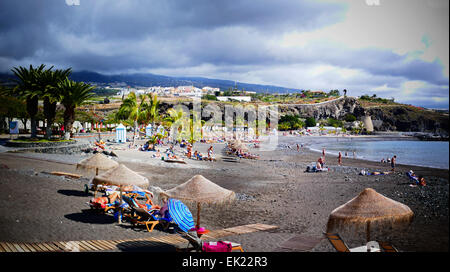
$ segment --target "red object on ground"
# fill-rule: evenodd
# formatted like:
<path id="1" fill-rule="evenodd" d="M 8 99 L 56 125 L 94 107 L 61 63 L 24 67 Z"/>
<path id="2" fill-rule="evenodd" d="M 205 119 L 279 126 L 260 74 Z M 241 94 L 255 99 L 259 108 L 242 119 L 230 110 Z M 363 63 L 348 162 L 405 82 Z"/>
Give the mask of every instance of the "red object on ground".
<path id="1" fill-rule="evenodd" d="M 227 243 L 222 241 L 219 241 L 215 242 L 207 242 L 203 244 L 203 246 L 202 250 L 205 252 L 230 252 L 232 251 L 232 247 L 231 243 Z"/>

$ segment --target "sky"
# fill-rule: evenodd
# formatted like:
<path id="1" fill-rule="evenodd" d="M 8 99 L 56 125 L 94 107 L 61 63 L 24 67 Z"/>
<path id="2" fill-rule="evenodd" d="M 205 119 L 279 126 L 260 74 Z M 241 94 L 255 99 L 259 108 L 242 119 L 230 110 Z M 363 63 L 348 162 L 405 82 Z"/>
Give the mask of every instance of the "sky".
<path id="1" fill-rule="evenodd" d="M 378 97 L 393 98 L 398 102 L 431 108 L 449 109 L 449 0 L 238 0 L 89 0 L 1 0 L 0 5 L 0 72 L 8 72 L 12 67 L 45 64 L 61 68 L 72 67 L 74 71 L 87 70 L 108 74 L 144 72 L 172 76 L 193 76 L 231 80 L 240 82 L 281 86 L 289 88 L 319 90 L 346 89 L 349 96 L 377 94 Z"/>

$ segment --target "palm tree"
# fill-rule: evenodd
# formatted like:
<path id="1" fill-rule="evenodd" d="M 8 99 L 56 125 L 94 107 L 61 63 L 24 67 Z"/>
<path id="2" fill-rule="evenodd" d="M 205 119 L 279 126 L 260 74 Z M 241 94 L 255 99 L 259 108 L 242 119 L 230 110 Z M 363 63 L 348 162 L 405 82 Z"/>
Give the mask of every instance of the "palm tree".
<path id="1" fill-rule="evenodd" d="M 170 133 L 173 137 L 175 139 L 180 140 L 178 136 L 179 132 L 183 131 L 183 126 L 184 124 L 183 119 L 185 116 L 185 112 L 181 109 L 170 108 L 167 112 L 168 116 L 164 118 L 164 121 L 169 128 L 170 126 Z"/>
<path id="2" fill-rule="evenodd" d="M 11 90 L 11 94 L 20 96 L 25 99 L 26 103 L 26 109 L 31 121 L 31 138 L 37 138 L 37 123 L 36 116 L 38 112 L 38 105 L 39 97 L 41 94 L 38 88 L 38 84 L 37 80 L 39 76 L 45 68 L 45 64 L 43 64 L 36 68 L 30 65 L 29 69 L 21 66 L 19 67 L 15 67 L 11 70 L 14 74 L 16 78 L 12 80 L 16 83 L 16 86 Z"/>
<path id="3" fill-rule="evenodd" d="M 147 102 L 144 107 L 145 109 L 145 114 L 144 112 L 146 122 L 150 122 L 152 123 L 152 127 L 154 127 L 155 123 L 159 118 L 159 113 L 158 111 L 160 102 L 158 99 L 156 94 L 152 94 L 151 93 L 147 94 L 149 101 L 148 105 Z"/>
<path id="4" fill-rule="evenodd" d="M 46 138 L 50 139 L 52 135 L 52 126 L 55 120 L 57 103 L 62 99 L 62 95 L 58 86 L 58 84 L 64 80 L 69 76 L 71 72 L 71 68 L 63 70 L 59 70 L 52 71 L 53 65 L 52 67 L 42 72 L 38 77 L 38 86 L 40 89 L 42 94 L 44 110 L 44 115 L 46 119 L 47 123 L 46 130 Z"/>
<path id="5" fill-rule="evenodd" d="M 70 134 L 72 130 L 73 123 L 75 119 L 75 109 L 79 106 L 85 103 L 89 98 L 93 96 L 92 91 L 95 87 L 85 83 L 81 82 L 77 82 L 70 80 L 67 78 L 58 84 L 58 89 L 62 97 L 61 104 L 63 104 L 65 109 L 64 114 L 64 135 L 66 140 L 70 139 Z"/>
<path id="6" fill-rule="evenodd" d="M 117 113 L 117 120 L 127 120 L 133 121 L 134 125 L 133 142 L 133 147 L 135 143 L 135 138 L 138 127 L 138 121 L 142 120 L 145 106 L 145 96 L 143 95 L 140 96 L 141 101 L 138 104 L 137 98 L 134 92 L 131 92 L 123 101 Z"/>

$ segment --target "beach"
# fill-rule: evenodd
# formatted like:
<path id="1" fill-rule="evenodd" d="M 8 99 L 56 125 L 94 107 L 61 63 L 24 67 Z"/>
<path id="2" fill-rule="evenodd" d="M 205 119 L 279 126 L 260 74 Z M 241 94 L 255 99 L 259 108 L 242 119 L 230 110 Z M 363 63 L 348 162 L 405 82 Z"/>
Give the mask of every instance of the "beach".
<path id="1" fill-rule="evenodd" d="M 237 201 L 223 205 L 202 205 L 201 216 L 202 227 L 213 230 L 255 223 L 261 223 L 279 226 L 275 230 L 230 236 L 223 239 L 240 243 L 247 252 L 271 252 L 300 251 L 283 245 L 286 241 L 297 236 L 311 237 L 320 239 L 309 251 L 330 252 L 336 251 L 323 236 L 329 215 L 333 210 L 355 197 L 366 188 L 372 188 L 381 194 L 409 206 L 414 213 L 414 220 L 406 231 L 399 232 L 394 230 L 388 235 L 379 238 L 391 243 L 398 249 L 405 252 L 438 251 L 448 252 L 448 190 L 449 170 L 398 164 L 395 173 L 377 176 L 364 176 L 359 174 L 361 170 L 376 171 L 390 171 L 390 164 L 344 157 L 342 166 L 338 165 L 336 155 L 327 154 L 325 164 L 330 170 L 326 172 L 310 173 L 305 171 L 306 167 L 316 160 L 321 155 L 304 147 L 298 152 L 292 143 L 292 139 L 301 141 L 302 137 L 280 136 L 279 148 L 273 151 L 262 151 L 250 145 L 249 152 L 261 155 L 258 160 L 242 159 L 238 162 L 221 161 L 220 156 L 224 143 L 195 143 L 193 149 L 205 154 L 208 147 L 212 144 L 217 161 L 199 161 L 186 159 L 187 164 L 173 164 L 151 157 L 154 152 L 144 152 L 125 148 L 112 150 L 118 155 L 114 159 L 149 179 L 149 185 L 168 190 L 199 174 L 219 185 L 236 193 Z M 87 203 L 92 196 L 83 194 L 83 187 L 89 180 L 85 178 L 75 179 L 51 175 L 51 171 L 79 173 L 74 164 L 91 154 L 74 154 L 70 155 L 20 152 L 16 153 L 1 152 L 0 160 L 0 242 L 33 242 L 108 239 L 124 240 L 168 234 L 156 228 L 152 233 L 145 232 L 145 228 L 132 228 L 129 223 L 117 224 L 111 215 L 92 214 Z M 423 175 L 428 183 L 425 187 L 414 187 L 405 173 L 412 169 L 419 175 Z M 349 247 L 361 246 L 364 242 L 365 233 L 343 236 Z M 196 206 L 188 205 L 192 213 L 196 214 Z M 160 148 L 163 153 L 168 146 Z M 175 151 L 182 152 L 177 146 Z M 162 250 L 174 250 L 168 247 Z"/>

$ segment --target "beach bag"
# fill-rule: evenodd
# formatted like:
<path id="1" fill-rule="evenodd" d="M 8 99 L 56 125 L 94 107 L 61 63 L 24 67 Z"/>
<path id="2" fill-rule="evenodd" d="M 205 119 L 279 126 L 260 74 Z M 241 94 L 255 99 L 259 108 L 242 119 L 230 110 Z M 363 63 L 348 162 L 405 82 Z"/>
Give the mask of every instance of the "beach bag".
<path id="1" fill-rule="evenodd" d="M 222 241 L 218 241 L 216 242 L 209 242 L 203 243 L 202 251 L 205 252 L 230 252 L 232 251 L 232 247 L 231 243 L 227 243 Z"/>

